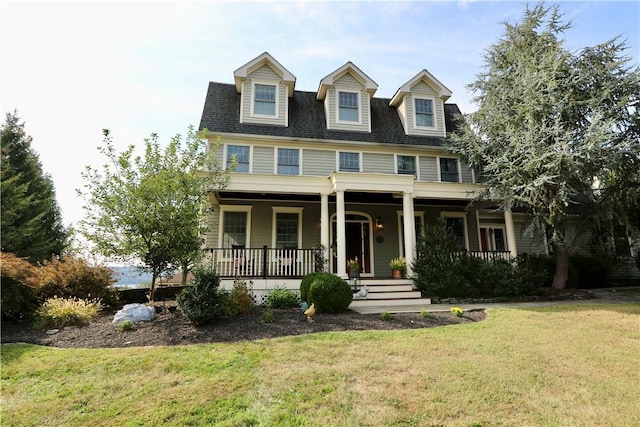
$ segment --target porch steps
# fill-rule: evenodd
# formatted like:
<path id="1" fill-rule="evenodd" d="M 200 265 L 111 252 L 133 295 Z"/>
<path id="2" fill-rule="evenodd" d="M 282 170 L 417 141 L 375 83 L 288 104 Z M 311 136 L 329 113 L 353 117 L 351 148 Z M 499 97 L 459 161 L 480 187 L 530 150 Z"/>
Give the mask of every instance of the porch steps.
<path id="1" fill-rule="evenodd" d="M 431 304 L 430 299 L 421 297 L 420 291 L 414 290 L 411 279 L 365 279 L 360 280 L 360 288 L 366 285 L 369 290 L 366 299 L 354 299 L 348 308 L 366 307 L 371 306 L 387 306 L 391 307 L 415 305 L 418 304 Z"/>

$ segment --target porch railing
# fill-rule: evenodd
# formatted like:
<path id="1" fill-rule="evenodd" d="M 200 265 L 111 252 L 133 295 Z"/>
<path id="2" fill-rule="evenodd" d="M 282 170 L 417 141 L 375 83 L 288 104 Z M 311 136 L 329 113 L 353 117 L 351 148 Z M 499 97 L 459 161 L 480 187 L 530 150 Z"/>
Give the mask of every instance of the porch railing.
<path id="1" fill-rule="evenodd" d="M 219 277 L 234 277 L 238 276 L 260 278 L 283 277 L 301 277 L 315 271 L 314 255 L 316 251 L 312 249 L 278 249 L 265 246 L 261 248 L 208 248 L 204 249 L 205 264 L 215 269 Z"/>
<path id="2" fill-rule="evenodd" d="M 464 253 L 468 254 L 467 255 L 482 259 L 486 261 L 504 260 L 508 261 L 512 259 L 511 251 L 468 251 Z"/>

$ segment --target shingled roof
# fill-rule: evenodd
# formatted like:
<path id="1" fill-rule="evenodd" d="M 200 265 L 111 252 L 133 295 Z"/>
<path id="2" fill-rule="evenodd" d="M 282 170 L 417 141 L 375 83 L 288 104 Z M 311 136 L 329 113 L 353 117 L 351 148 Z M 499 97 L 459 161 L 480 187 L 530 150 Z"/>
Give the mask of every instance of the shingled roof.
<path id="1" fill-rule="evenodd" d="M 442 137 L 409 136 L 405 134 L 396 108 L 389 106 L 390 98 L 373 98 L 371 102 L 371 133 L 327 130 L 323 102 L 316 100 L 316 92 L 296 91 L 289 99 L 289 127 L 256 124 L 240 123 L 240 95 L 233 84 L 210 82 L 206 98 L 199 129 L 207 129 L 214 134 L 223 133 L 276 136 L 288 138 L 300 138 L 320 140 L 336 140 L 409 145 L 438 146 L 442 145 Z M 452 131 L 454 124 L 454 116 L 461 113 L 456 104 L 445 104 L 445 119 L 447 130 Z"/>

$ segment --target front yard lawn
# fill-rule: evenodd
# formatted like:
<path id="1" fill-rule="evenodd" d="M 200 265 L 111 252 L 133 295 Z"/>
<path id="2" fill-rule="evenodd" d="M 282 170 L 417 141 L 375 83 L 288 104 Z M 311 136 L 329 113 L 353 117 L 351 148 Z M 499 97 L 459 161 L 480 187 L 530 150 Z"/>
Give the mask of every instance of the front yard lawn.
<path id="1" fill-rule="evenodd" d="M 107 349 L 61 349 L 21 344 L 2 345 L 2 426 L 71 425 L 75 426 L 198 425 L 236 426 L 263 425 L 389 426 L 438 425 L 454 426 L 539 425 L 640 425 L 640 399 L 638 350 L 640 346 L 640 304 L 590 305 L 491 311 L 484 322 L 428 329 L 385 331 L 330 332 L 293 337 L 223 344 Z"/>

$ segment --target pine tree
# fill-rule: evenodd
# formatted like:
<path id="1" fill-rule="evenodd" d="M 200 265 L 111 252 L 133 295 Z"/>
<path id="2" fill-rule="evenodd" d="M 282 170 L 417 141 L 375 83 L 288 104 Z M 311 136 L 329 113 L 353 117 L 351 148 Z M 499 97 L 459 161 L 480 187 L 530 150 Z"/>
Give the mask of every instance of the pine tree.
<path id="1" fill-rule="evenodd" d="M 604 206 L 619 198 L 620 191 L 634 185 L 631 171 L 640 169 L 640 145 L 638 141 L 638 112 L 640 92 L 640 70 L 627 67 L 629 59 L 622 55 L 626 47 L 616 39 L 576 52 L 564 49 L 561 35 L 570 25 L 562 22 L 559 8 L 539 5 L 532 9 L 528 8 L 521 22 L 515 25 L 505 24 L 504 37 L 486 50 L 484 70 L 470 86 L 479 110 L 467 116 L 461 133 L 453 137 L 450 149 L 461 156 L 471 166 L 480 171 L 487 189 L 480 197 L 491 200 L 499 200 L 504 209 L 519 208 L 526 210 L 533 219 L 530 231 L 545 233 L 556 255 L 556 270 L 552 286 L 563 289 L 568 276 L 568 258 L 572 244 L 567 233 L 577 206 L 590 206 L 589 219 L 594 219 L 599 206 Z M 634 203 L 626 203 L 627 210 Z"/>
<path id="2" fill-rule="evenodd" d="M 49 175 L 43 173 L 41 164 L 38 156 L 31 147 L 32 137 L 25 133 L 24 124 L 20 122 L 17 112 L 6 114 L 6 120 L 1 129 L 1 228 L 1 239 L 2 251 L 12 253 L 20 257 L 26 257 L 32 262 L 40 261 L 60 254 L 64 248 L 67 233 L 62 224 L 61 213 L 56 201 L 53 182 Z"/>

